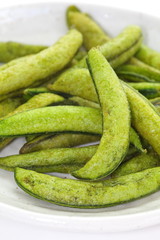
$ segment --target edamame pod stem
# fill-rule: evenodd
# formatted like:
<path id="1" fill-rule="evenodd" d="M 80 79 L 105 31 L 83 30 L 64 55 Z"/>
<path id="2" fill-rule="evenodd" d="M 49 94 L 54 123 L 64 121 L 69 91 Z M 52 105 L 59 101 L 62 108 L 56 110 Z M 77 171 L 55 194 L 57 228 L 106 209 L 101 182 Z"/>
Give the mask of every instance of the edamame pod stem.
<path id="1" fill-rule="evenodd" d="M 132 25 L 127 27 L 118 35 L 118 36 L 106 43 L 98 47 L 100 51 L 105 57 L 113 68 L 116 68 L 124 63 L 130 59 L 137 51 L 141 45 L 142 39 L 142 34 L 141 29 L 137 26 Z M 86 68 L 86 57 L 85 57 L 76 65 L 75 66 L 75 67 L 79 67 Z"/>
<path id="2" fill-rule="evenodd" d="M 57 106 L 53 107 L 46 107 L 32 110 L 19 113 L 0 121 L 0 137 L 18 136 L 34 134 L 65 132 L 78 132 L 82 133 L 101 134 L 102 132 L 102 120 L 100 111 L 97 109 L 87 107 L 67 106 Z"/>
<path id="3" fill-rule="evenodd" d="M 83 43 L 86 49 L 89 50 L 93 47 L 95 47 L 103 44 L 109 41 L 110 39 L 109 35 L 108 37 L 107 35 L 96 22 L 86 14 L 81 12 L 77 7 L 73 6 L 69 6 L 67 9 L 66 13 L 66 17 L 69 28 L 75 28 L 82 33 L 83 37 Z"/>
<path id="4" fill-rule="evenodd" d="M 117 68 L 116 71 L 117 75 L 122 79 L 129 81 L 140 82 L 156 82 L 154 81 L 160 82 L 160 71 L 153 71 L 152 69 L 148 69 L 148 67 L 132 65 L 128 64 L 124 65 L 123 65 Z"/>
<path id="5" fill-rule="evenodd" d="M 123 83 L 123 87 L 126 93 L 130 106 L 131 112 L 131 116 L 132 124 L 137 131 L 142 137 L 148 141 L 148 142 L 159 155 L 160 155 L 160 146 L 159 141 L 160 143 L 160 115 L 158 111 L 156 109 L 145 97 L 135 90 L 130 86 L 124 82 Z"/>
<path id="6" fill-rule="evenodd" d="M 0 42 L 0 62 L 8 62 L 16 58 L 22 57 L 26 55 L 35 54 L 47 48 L 47 46 L 34 45 L 24 44 L 16 42 L 8 41 L 10 42 Z"/>
<path id="7" fill-rule="evenodd" d="M 153 193 L 160 189 L 160 166 L 155 168 L 149 169 L 136 173 L 109 180 L 98 182 L 94 182 L 78 181 L 70 179 L 64 179 L 39 173 L 33 171 L 20 168 L 16 168 L 15 173 L 15 180 L 19 187 L 27 193 L 34 197 L 59 205 L 77 208 L 100 208 L 107 207 L 133 201 Z"/>
<path id="8" fill-rule="evenodd" d="M 14 168 L 18 166 L 19 167 L 30 169 L 40 172 L 56 172 L 67 173 L 70 171 L 75 170 L 81 167 L 95 154 L 97 147 L 98 146 L 87 146 L 89 147 L 73 148 L 58 148 L 43 150 L 35 152 L 24 154 L 8 156 L 6 157 L 0 158 L 0 168 L 10 171 L 14 171 Z"/>
<path id="9" fill-rule="evenodd" d="M 110 65 L 98 49 L 93 49 L 89 51 L 87 61 L 89 70 L 91 74 L 99 99 L 100 104 L 102 111 L 102 137 L 100 143 L 96 152 L 94 156 L 86 163 L 84 167 L 72 173 L 72 175 L 78 178 L 92 180 L 100 179 L 108 175 L 112 172 L 117 168 L 124 158 L 127 152 L 129 145 L 130 118 L 130 113 L 127 98 L 119 80 L 115 73 L 112 69 Z"/>
<path id="10" fill-rule="evenodd" d="M 136 54 L 136 58 L 137 58 L 143 62 L 159 70 L 160 70 L 160 53 L 144 45 L 142 45 L 138 52 Z"/>
<path id="11" fill-rule="evenodd" d="M 24 88 L 29 86 L 39 80 L 47 77 L 59 71 L 65 67 L 70 61 L 82 43 L 82 35 L 76 30 L 71 30 L 55 44 L 48 48 L 28 58 L 24 61 L 18 63 L 4 70 L 0 71 L 0 84 L 1 86 L 0 91 L 0 95 L 4 95 L 16 90 Z"/>
<path id="12" fill-rule="evenodd" d="M 151 153 L 145 154 L 143 153 L 131 159 L 130 160 L 123 163 L 112 173 L 112 177 L 118 177 L 126 175 L 133 173 L 134 173 L 145 170 L 146 169 L 152 168 L 160 166 L 160 157 L 159 157 L 152 152 Z"/>
<path id="13" fill-rule="evenodd" d="M 57 148 L 64 147 L 62 148 L 78 146 L 79 145 L 94 142 L 99 141 L 101 136 L 95 135 L 72 133 L 61 133 L 63 134 L 45 135 L 39 136 L 28 142 L 24 144 L 22 148 L 20 149 L 20 153 L 22 154 L 26 153 L 33 152 L 46 149 Z"/>
<path id="14" fill-rule="evenodd" d="M 128 82 L 128 85 L 139 91 L 139 92 L 147 98 L 149 99 L 153 98 L 160 97 L 160 83 L 151 83 L 147 82 L 135 83 L 130 82 L 129 84 Z"/>

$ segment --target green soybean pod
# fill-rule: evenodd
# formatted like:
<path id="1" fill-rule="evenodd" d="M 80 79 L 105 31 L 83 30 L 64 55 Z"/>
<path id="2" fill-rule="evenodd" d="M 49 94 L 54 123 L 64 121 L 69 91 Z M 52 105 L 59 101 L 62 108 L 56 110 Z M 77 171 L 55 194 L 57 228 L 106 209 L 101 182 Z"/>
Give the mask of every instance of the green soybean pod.
<path id="1" fill-rule="evenodd" d="M 20 150 L 20 154 L 27 153 L 42 150 L 47 149 L 65 147 L 72 147 L 88 143 L 91 143 L 99 141 L 101 136 L 97 135 L 84 134 L 76 133 L 64 133 L 60 134 L 47 134 L 35 137 L 36 136 L 29 135 L 32 137 L 28 139 L 27 143 L 24 144 Z M 139 137 L 132 127 L 131 129 L 130 127 L 130 142 L 134 147 L 131 148 L 128 154 L 129 155 L 133 155 L 131 154 L 136 152 L 136 153 L 140 151 L 142 152 L 146 152 L 145 148 L 144 150 L 143 148 Z"/>
<path id="2" fill-rule="evenodd" d="M 124 82 L 123 81 L 123 86 L 125 90 L 130 106 L 131 112 L 131 116 L 132 124 L 137 131 L 142 137 L 148 141 L 148 142 L 159 155 L 160 155 L 160 144 L 159 146 L 160 138 L 160 115 L 158 111 L 146 98 L 137 91 L 135 90 L 130 86 Z"/>
<path id="3" fill-rule="evenodd" d="M 110 40 L 110 37 L 108 36 L 107 35 L 96 22 L 86 14 L 81 12 L 77 7 L 73 6 L 69 6 L 67 9 L 66 13 L 66 17 L 68 25 L 71 28 L 75 28 L 82 33 L 83 37 L 83 43 L 86 49 L 89 50 L 93 47 L 104 44 Z"/>
<path id="4" fill-rule="evenodd" d="M 156 156 L 152 151 L 151 153 L 145 154 L 143 153 L 131 159 L 130 160 L 123 163 L 112 173 L 112 177 L 118 177 L 141 171 L 151 168 L 158 167 L 160 166 L 160 157 Z"/>
<path id="5" fill-rule="evenodd" d="M 9 98 L 1 102 L 0 103 L 0 118 L 4 118 L 6 115 L 13 111 L 23 102 L 21 98 Z M 11 138 L 6 138 L 8 139 L 2 138 L 0 140 L 0 150 L 1 150 L 6 147 L 9 143 L 11 143 L 13 139 Z"/>
<path id="6" fill-rule="evenodd" d="M 39 136 L 24 144 L 20 151 L 21 154 L 38 151 L 41 150 L 55 148 L 61 148 L 72 147 L 88 143 L 100 141 L 100 136 L 96 135 L 72 133 L 61 133 L 63 134 L 46 135 L 48 134 Z"/>
<path id="7" fill-rule="evenodd" d="M 102 134 L 102 120 L 100 111 L 97 109 L 87 107 L 67 106 L 55 106 L 53 107 L 46 107 L 23 112 L 14 115 L 0 121 L 0 137 L 21 136 L 27 135 L 34 134 L 65 132 L 76 132 L 96 134 Z"/>
<path id="8" fill-rule="evenodd" d="M 22 100 L 21 98 L 9 98 L 1 102 L 0 103 L 0 118 L 4 117 L 5 116 L 16 109 L 19 105 L 21 105 L 23 101 Z"/>
<path id="9" fill-rule="evenodd" d="M 52 92 L 50 91 L 45 87 L 39 87 L 35 88 L 28 88 L 24 90 L 23 95 L 24 93 L 24 98 L 28 100 L 29 99 L 34 96 L 41 93 L 48 93 Z"/>
<path id="10" fill-rule="evenodd" d="M 29 86 L 39 80 L 47 77 L 59 71 L 65 67 L 71 60 L 78 49 L 82 43 L 82 35 L 76 30 L 70 30 L 65 36 L 60 39 L 57 43 L 50 47 L 28 58 L 24 61 L 18 63 L 4 70 L 0 71 L 0 83 L 1 87 L 0 91 L 0 95 L 4 95 L 9 93 Z"/>
<path id="11" fill-rule="evenodd" d="M 90 73 L 89 73 L 88 69 L 82 68 L 77 68 L 73 69 L 70 69 L 61 74 L 53 84 L 49 84 L 48 87 L 51 91 L 52 91 L 66 95 L 71 95 L 80 97 L 94 102 L 98 102 L 98 99 L 97 94 L 95 90 L 94 85 L 91 79 Z"/>
<path id="12" fill-rule="evenodd" d="M 124 80 L 136 82 L 160 82 L 160 71 L 156 71 L 149 68 L 145 66 L 140 66 L 128 64 L 120 66 L 116 70 L 116 72 L 119 77 Z"/>
<path id="13" fill-rule="evenodd" d="M 16 42 L 8 41 L 10 42 L 0 42 L 0 62 L 8 62 L 14 59 L 28 55 L 33 54 L 35 54 L 47 48 L 47 46 L 35 45 L 24 44 Z"/>
<path id="14" fill-rule="evenodd" d="M 59 205 L 71 207 L 76 208 L 100 208 L 107 207 L 133 201 L 153 193 L 160 189 L 160 167 L 155 167 L 157 168 L 148 169 L 140 172 L 117 178 L 98 182 L 94 182 L 80 181 L 69 179 L 64 179 L 40 173 L 33 171 L 20 168 L 15 168 L 15 180 L 19 187 L 24 191 L 34 197 Z"/>
<path id="15" fill-rule="evenodd" d="M 58 95 L 51 93 L 42 93 L 34 96 L 25 103 L 16 108 L 16 109 L 8 114 L 5 118 L 21 112 L 26 111 L 33 109 L 49 106 L 48 105 L 54 104 L 56 105 L 63 102 L 64 100 L 64 98 Z"/>
<path id="16" fill-rule="evenodd" d="M 60 96 L 50 93 L 42 93 L 44 94 L 40 94 L 33 97 L 25 103 L 19 106 L 11 111 L 6 115 L 3 118 L 3 119 L 18 113 L 21 112 L 26 111 L 31 109 L 40 108 L 48 105 L 62 103 L 64 100 L 64 98 Z M 1 140 L 0 138 L 0 148 L 1 150 L 11 142 L 15 139 L 14 138 L 10 138 L 6 139 L 2 138 Z M 14 101 L 13 102 L 14 104 Z"/>
<path id="17" fill-rule="evenodd" d="M 156 108 L 159 112 L 160 114 L 160 97 L 158 98 L 150 99 L 150 101 Z"/>
<path id="18" fill-rule="evenodd" d="M 74 97 L 70 97 L 69 100 L 75 104 L 81 106 L 91 107 L 95 108 L 100 109 L 100 105 L 99 104 L 92 101 L 87 100 L 79 97 L 77 96 L 72 96 Z"/>
<path id="19" fill-rule="evenodd" d="M 150 48 L 145 45 L 142 45 L 138 52 L 137 52 L 135 56 L 137 57 L 135 58 L 137 58 L 143 62 L 153 67 L 158 69 L 159 71 L 160 69 L 160 53 Z"/>
<path id="20" fill-rule="evenodd" d="M 136 148 L 137 149 L 141 151 L 142 152 L 146 152 L 146 149 L 143 149 L 143 147 L 141 143 L 141 141 L 138 134 L 136 132 L 131 126 L 130 128 L 129 136 L 130 142 L 130 143 L 134 145 Z M 75 102 L 81 106 L 84 106 L 96 108 L 100 108 L 100 105 L 97 103 L 78 97 L 74 96 L 72 97 L 69 98 L 69 99 L 74 102 Z"/>
<path id="21" fill-rule="evenodd" d="M 124 158 L 127 152 L 129 145 L 130 114 L 127 98 L 119 80 L 109 64 L 100 51 L 96 49 L 89 50 L 87 62 L 99 99 L 102 111 L 102 123 L 103 127 L 102 131 L 102 137 L 96 153 L 86 165 L 80 169 L 72 173 L 75 177 L 84 179 L 93 180 L 102 178 L 108 175 L 112 172 L 117 168 Z"/>
<path id="22" fill-rule="evenodd" d="M 137 90 L 143 95 L 147 98 L 149 99 L 153 98 L 160 97 L 160 83 L 151 83 L 147 82 L 135 83 L 130 82 L 130 83 L 127 84 L 133 87 L 133 88 Z"/>
<path id="23" fill-rule="evenodd" d="M 99 47 L 100 52 L 102 53 L 109 62 L 114 69 L 121 65 L 130 59 L 137 51 L 140 48 L 142 40 L 142 33 L 141 29 L 137 26 L 136 25 L 132 25 L 127 27 L 118 35 L 118 36 L 108 42 L 104 44 Z M 85 61 L 86 57 L 79 61 L 79 63 L 74 67 L 78 67 L 87 68 L 86 63 Z"/>
<path id="24" fill-rule="evenodd" d="M 26 154 L 14 155 L 0 158 L 0 168 L 10 171 L 14 171 L 14 168 L 19 167 L 30 169 L 41 172 L 56 172 L 67 173 L 71 170 L 75 170 L 81 167 L 95 154 L 97 147 L 98 146 L 87 146 L 89 147 L 73 148 L 58 148 L 43 150 Z"/>

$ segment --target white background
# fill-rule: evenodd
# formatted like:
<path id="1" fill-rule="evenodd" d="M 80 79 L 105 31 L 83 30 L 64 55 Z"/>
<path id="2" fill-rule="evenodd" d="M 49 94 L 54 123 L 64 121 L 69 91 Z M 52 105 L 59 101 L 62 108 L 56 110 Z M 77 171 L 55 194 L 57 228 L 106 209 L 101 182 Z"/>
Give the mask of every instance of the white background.
<path id="1" fill-rule="evenodd" d="M 81 232 L 74 233 L 70 232 L 56 231 L 50 228 L 44 227 L 40 227 L 22 223 L 21 224 L 20 219 L 14 221 L 8 218 L 4 217 L 0 219 L 0 239 L 5 240 L 14 239 L 18 240 L 21 239 L 25 240 L 32 239 L 39 239 L 37 240 L 47 239 L 45 240 L 52 239 L 60 240 L 62 239 L 66 240 L 70 239 L 70 240 L 74 239 L 79 240 L 85 239 L 90 240 L 90 239 L 94 240 L 96 239 L 100 240 L 104 239 L 115 240 L 130 240 L 134 239 L 141 240 L 145 239 L 146 240 L 154 238 L 154 240 L 160 239 L 160 225 L 135 231 L 116 233 L 98 234 L 89 234 Z M 153 0 L 149 1 L 143 0 L 110 0 L 112 1 L 104 0 L 98 0 L 98 2 L 105 3 L 106 5 L 119 7 L 120 8 L 130 9 L 155 15 L 160 17 L 160 4 L 158 0 Z M 41 2 L 45 2 L 45 0 L 41 1 L 42 0 L 0 0 L 0 8 L 11 6 L 19 4 L 19 5 L 31 3 Z M 81 2 L 81 0 L 74 0 L 71 2 L 76 3 Z M 88 0 L 85 2 L 97 2 L 97 0 Z M 52 2 L 52 0 L 47 1 Z M 68 0 L 63 0 L 66 1 Z"/>

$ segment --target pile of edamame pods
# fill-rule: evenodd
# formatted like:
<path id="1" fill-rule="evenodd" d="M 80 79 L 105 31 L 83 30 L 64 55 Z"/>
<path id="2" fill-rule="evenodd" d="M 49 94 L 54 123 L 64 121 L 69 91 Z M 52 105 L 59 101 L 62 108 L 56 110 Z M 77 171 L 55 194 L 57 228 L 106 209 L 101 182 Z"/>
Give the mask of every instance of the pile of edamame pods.
<path id="1" fill-rule="evenodd" d="M 37 46 L 22 44 L 14 42 L 6 42 L 0 43 L 0 61 L 4 63 L 0 68 L 0 149 L 2 149 L 16 138 L 22 136 L 26 137 L 26 142 L 20 150 L 20 154 L 0 158 L 0 168 L 10 171 L 14 171 L 16 184 L 31 196 L 60 205 L 78 208 L 101 208 L 115 205 L 135 200 L 160 190 L 160 53 L 153 50 L 143 44 L 143 37 L 141 27 L 133 25 L 126 27 L 118 36 L 111 38 L 90 15 L 82 12 L 76 6 L 70 6 L 66 11 L 66 20 L 69 30 L 60 40 L 51 46 Z M 78 179 L 65 179 L 45 174 L 51 172 L 68 173 Z"/>

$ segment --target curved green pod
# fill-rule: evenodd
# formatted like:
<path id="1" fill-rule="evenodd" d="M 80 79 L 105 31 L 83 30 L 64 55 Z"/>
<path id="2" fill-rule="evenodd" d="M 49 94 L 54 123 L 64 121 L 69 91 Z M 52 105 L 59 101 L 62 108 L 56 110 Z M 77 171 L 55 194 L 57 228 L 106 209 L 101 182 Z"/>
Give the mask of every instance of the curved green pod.
<path id="1" fill-rule="evenodd" d="M 13 111 L 23 102 L 21 98 L 9 98 L 1 102 L 0 103 L 0 118 L 3 118 L 8 114 Z M 13 141 L 13 138 L 9 138 L 5 139 L 6 138 L 0 138 L 0 152 L 3 149 L 9 144 Z"/>
<path id="2" fill-rule="evenodd" d="M 73 101 L 73 104 L 77 104 L 75 105 L 90 107 L 100 109 L 100 105 L 99 104 L 92 101 L 90 101 L 86 99 L 81 98 L 77 96 L 72 96 L 74 97 L 69 97 L 69 99 L 72 103 Z"/>
<path id="3" fill-rule="evenodd" d="M 49 105 L 54 104 L 62 103 L 64 100 L 64 98 L 55 94 L 49 93 L 43 93 L 35 96 L 30 99 L 25 103 L 19 106 L 16 107 L 18 108 L 13 109 L 13 111 L 8 112 L 8 114 L 3 117 L 3 119 L 13 115 L 21 112 L 30 110 L 32 109 L 44 107 Z M 13 138 L 6 138 L 8 139 L 3 138 L 1 139 L 0 140 L 0 150 L 1 150 L 5 147 L 11 142 L 15 139 Z M 14 100 L 12 100 L 13 105 L 14 104 Z"/>
<path id="4" fill-rule="evenodd" d="M 4 117 L 5 116 L 16 109 L 19 105 L 21 105 L 23 101 L 22 100 L 21 98 L 9 98 L 1 102 L 0 103 L 0 118 Z"/>
<path id="5" fill-rule="evenodd" d="M 38 87 L 36 88 L 27 88 L 23 91 L 24 97 L 25 99 L 29 99 L 34 96 L 41 93 L 48 93 L 52 92 L 45 87 Z"/>
<path id="6" fill-rule="evenodd" d="M 46 107 L 32 110 L 19 113 L 7 118 L 0 121 L 0 137 L 20 136 L 25 135 L 35 134 L 65 132 L 76 132 L 96 134 L 102 134 L 102 121 L 100 111 L 97 109 L 87 107 L 67 106 L 56 106 L 54 107 Z"/>
<path id="7" fill-rule="evenodd" d="M 150 99 L 150 101 L 156 108 L 159 112 L 160 114 L 160 97 L 158 98 Z"/>
<path id="8" fill-rule="evenodd" d="M 135 65 L 127 64 L 121 66 L 116 69 L 116 72 L 119 77 L 124 80 L 136 82 L 160 82 L 160 71 L 159 71 L 156 69 L 152 70 L 152 68 L 145 67 L 147 66 L 145 65 L 140 66 Z M 133 62 L 133 60 L 130 61 Z"/>
<path id="9" fill-rule="evenodd" d="M 98 99 L 97 94 L 95 90 L 94 85 L 91 79 L 90 73 L 89 73 L 88 69 L 82 68 L 77 68 L 75 69 L 70 69 L 61 74 L 53 84 L 49 84 L 48 87 L 51 90 L 57 93 L 66 94 L 80 97 L 94 102 L 98 102 Z"/>
<path id="10" fill-rule="evenodd" d="M 75 177 L 84 179 L 93 180 L 102 178 L 108 175 L 112 172 L 117 168 L 124 158 L 127 152 L 129 145 L 130 118 L 130 113 L 127 98 L 119 80 L 109 64 L 100 51 L 96 49 L 89 50 L 87 61 L 89 70 L 91 74 L 99 99 L 100 104 L 102 111 L 102 136 L 97 150 L 94 156 L 86 163 L 84 167 L 72 173 Z"/>
<path id="11" fill-rule="evenodd" d="M 15 110 L 11 112 L 7 115 L 6 114 L 5 118 L 21 112 L 26 111 L 33 109 L 45 107 L 50 105 L 53 104 L 57 105 L 58 104 L 63 102 L 64 100 L 65 99 L 61 96 L 51 93 L 42 93 L 37 95 L 36 95 L 31 98 L 25 103 L 16 108 Z"/>
<path id="12" fill-rule="evenodd" d="M 88 143 L 99 141 L 101 136 L 96 135 L 72 133 L 61 133 L 63 134 L 45 135 L 39 136 L 24 144 L 20 151 L 21 154 L 38 151 L 41 150 L 55 148 L 59 148 L 63 147 L 64 148 L 68 147 L 72 147 Z"/>
<path id="13" fill-rule="evenodd" d="M 138 133 L 143 137 L 152 145 L 152 144 L 157 146 L 160 140 L 159 136 L 159 132 L 160 126 L 158 113 L 148 100 L 135 90 L 127 85 L 128 84 L 122 81 L 121 82 L 123 86 L 127 92 L 127 94 L 130 104 L 134 106 L 136 110 L 137 119 L 136 124 L 136 126 L 133 122 L 133 124 Z M 65 92 L 74 95 L 93 101 L 98 102 L 98 100 L 96 92 L 88 70 L 86 69 L 74 69 L 74 75 L 72 76 L 77 76 L 77 78 L 71 77 L 69 78 L 65 77 L 57 80 L 50 88 L 54 90 L 59 89 L 59 92 Z M 131 111 L 134 111 L 131 106 Z M 157 150 L 154 147 L 155 151 Z M 83 72 L 82 76 L 81 72 Z M 71 86 L 70 90 L 69 86 Z M 149 126 L 149 130 L 148 132 L 148 128 Z M 145 121 L 146 118 L 146 123 Z M 140 129 L 142 128 L 143 130 Z"/>
<path id="14" fill-rule="evenodd" d="M 130 106 L 131 112 L 131 116 L 132 124 L 137 131 L 142 137 L 148 141 L 148 142 L 159 155 L 160 155 L 160 143 L 159 145 L 160 139 L 160 115 L 158 111 L 146 98 L 137 91 L 135 90 L 130 86 L 124 82 L 123 84 Z"/>
<path id="15" fill-rule="evenodd" d="M 82 35 L 76 30 L 71 30 L 56 43 L 50 47 L 28 58 L 24 61 L 18 63 L 4 70 L 0 71 L 0 83 L 1 87 L 0 91 L 0 95 L 4 95 L 9 93 L 13 91 L 27 87 L 31 85 L 37 81 L 45 78 L 59 71 L 65 67 L 71 60 L 78 49 L 82 43 Z"/>
<path id="16" fill-rule="evenodd" d="M 95 47 L 103 44 L 109 41 L 110 39 L 109 35 L 108 37 L 107 35 L 96 22 L 86 14 L 81 12 L 77 7 L 73 6 L 69 6 L 67 9 L 66 13 L 66 17 L 69 28 L 75 28 L 82 33 L 83 37 L 83 44 L 87 50 L 89 50 L 93 47 Z"/>
<path id="17" fill-rule="evenodd" d="M 137 83 L 131 82 L 127 84 L 129 85 L 140 92 L 143 95 L 147 98 L 150 99 L 158 97 L 160 97 L 160 83 L 155 83 L 143 82 L 139 83 L 141 82 Z"/>
<path id="18" fill-rule="evenodd" d="M 151 168 L 158 167 L 160 166 L 160 157 L 159 157 L 152 152 L 151 153 L 145 154 L 143 153 L 133 158 L 128 161 L 124 162 L 112 173 L 112 177 L 118 177 L 141 171 Z"/>
<path id="19" fill-rule="evenodd" d="M 27 143 L 24 144 L 20 150 L 21 155 L 22 154 L 36 151 L 54 148 L 67 147 L 72 147 L 88 143 L 91 143 L 99 141 L 101 137 L 101 135 L 95 135 L 76 133 L 60 133 L 62 134 L 57 134 L 51 135 L 53 134 L 47 134 L 35 137 L 34 135 L 30 135 L 31 139 L 28 139 Z M 130 143 L 135 147 L 130 148 L 129 151 L 128 155 L 132 155 L 134 153 L 139 151 L 144 152 L 147 150 L 143 149 L 139 136 L 136 133 L 133 128 L 130 128 Z"/>
<path id="20" fill-rule="evenodd" d="M 137 57 L 135 58 L 137 58 L 143 62 L 159 70 L 160 70 L 160 53 L 152 49 L 145 45 L 142 45 L 138 52 L 137 52 L 135 56 Z"/>
<path id="21" fill-rule="evenodd" d="M 20 168 L 16 168 L 15 173 L 15 180 L 19 187 L 27 193 L 34 197 L 59 205 L 77 208 L 100 208 L 107 207 L 133 201 L 153 193 L 160 189 L 160 166 L 155 168 L 149 169 L 136 173 L 109 180 L 102 181 L 98 182 L 94 182 L 80 181 L 69 179 L 64 179 L 39 173 L 33 171 Z"/>
<path id="22" fill-rule="evenodd" d="M 47 46 L 35 45 L 26 44 L 15 42 L 10 41 L 8 42 L 0 42 L 0 62 L 8 62 L 14 59 L 28 55 L 33 54 L 35 54 L 47 48 Z"/>
<path id="23" fill-rule="evenodd" d="M 127 27 L 119 34 L 119 35 L 108 42 L 104 44 L 97 48 L 100 50 L 100 51 L 105 57 L 109 62 L 110 64 L 114 69 L 121 65 L 130 59 L 137 51 L 140 48 L 142 40 L 142 33 L 141 29 L 137 26 L 136 25 L 132 25 Z M 79 67 L 86 68 L 86 60 L 85 62 L 86 57 L 79 62 L 79 63 L 75 65 L 75 67 Z"/>
<path id="24" fill-rule="evenodd" d="M 71 171 L 75 170 L 81 167 L 95 154 L 97 147 L 98 146 L 87 146 L 89 147 L 73 148 L 58 148 L 43 150 L 26 154 L 14 155 L 0 158 L 0 168 L 10 171 L 14 171 L 14 168 L 19 167 L 30 169 L 40 172 L 54 172 L 67 173 Z"/>

